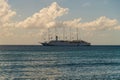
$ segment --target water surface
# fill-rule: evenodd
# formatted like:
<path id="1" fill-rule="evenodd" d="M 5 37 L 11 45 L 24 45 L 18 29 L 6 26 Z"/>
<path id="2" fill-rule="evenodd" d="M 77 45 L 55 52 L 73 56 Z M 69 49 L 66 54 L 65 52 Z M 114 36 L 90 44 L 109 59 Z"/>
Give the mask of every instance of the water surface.
<path id="1" fill-rule="evenodd" d="M 33 46 L 19 46 L 15 45 L 17 46 L 0 46 L 0 80 L 44 80 L 71 80 L 96 80 L 116 80 L 120 79 L 120 46 L 96 46 L 76 47 L 53 47 Z"/>

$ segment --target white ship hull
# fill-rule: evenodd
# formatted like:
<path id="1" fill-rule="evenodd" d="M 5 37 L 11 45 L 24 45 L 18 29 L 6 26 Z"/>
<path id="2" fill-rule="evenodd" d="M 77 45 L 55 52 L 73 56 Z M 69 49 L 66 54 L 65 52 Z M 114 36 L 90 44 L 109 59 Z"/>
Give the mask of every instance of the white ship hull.
<path id="1" fill-rule="evenodd" d="M 91 44 L 87 42 L 83 41 L 51 41 L 49 42 L 40 43 L 44 46 L 90 46 Z"/>

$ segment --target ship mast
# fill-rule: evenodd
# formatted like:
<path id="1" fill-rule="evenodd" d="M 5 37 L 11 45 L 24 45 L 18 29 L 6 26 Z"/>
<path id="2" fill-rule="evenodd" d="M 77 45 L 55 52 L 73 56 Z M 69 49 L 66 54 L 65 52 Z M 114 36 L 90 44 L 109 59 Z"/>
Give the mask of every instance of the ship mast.
<path id="1" fill-rule="evenodd" d="M 63 40 L 65 40 L 65 27 L 63 27 Z"/>
<path id="2" fill-rule="evenodd" d="M 56 36 L 58 40 L 57 31 L 57 27 L 55 27 L 55 38 L 56 40 Z"/>
<path id="3" fill-rule="evenodd" d="M 78 26 L 76 29 L 76 32 L 77 42 L 79 38 L 78 35 Z"/>
<path id="4" fill-rule="evenodd" d="M 71 40 L 71 27 L 69 28 L 70 32 L 70 42 Z"/>
<path id="5" fill-rule="evenodd" d="M 50 32 L 48 27 L 48 41 L 50 41 Z"/>

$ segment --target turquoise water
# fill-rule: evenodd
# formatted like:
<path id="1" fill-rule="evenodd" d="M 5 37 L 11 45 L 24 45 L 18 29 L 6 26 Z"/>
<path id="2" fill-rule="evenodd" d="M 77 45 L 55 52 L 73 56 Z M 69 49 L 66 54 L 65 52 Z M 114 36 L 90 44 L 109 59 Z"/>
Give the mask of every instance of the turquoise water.
<path id="1" fill-rule="evenodd" d="M 97 46 L 77 47 L 51 47 L 33 46 L 0 46 L 0 80 L 119 80 L 120 78 L 120 46 Z"/>

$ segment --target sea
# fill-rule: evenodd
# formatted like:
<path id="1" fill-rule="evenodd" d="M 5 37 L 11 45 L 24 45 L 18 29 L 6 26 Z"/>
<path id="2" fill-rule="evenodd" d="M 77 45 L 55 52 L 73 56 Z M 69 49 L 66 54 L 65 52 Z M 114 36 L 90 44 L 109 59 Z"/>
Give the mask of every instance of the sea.
<path id="1" fill-rule="evenodd" d="M 66 46 L 50 46 L 30 45 L 1 45 L 0 48 L 0 80 L 120 80 L 120 46 L 113 46 L 115 45 L 109 46 L 111 45 L 107 46 L 82 46 L 70 46 L 72 47 Z"/>

